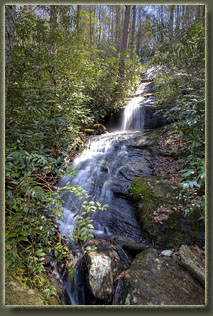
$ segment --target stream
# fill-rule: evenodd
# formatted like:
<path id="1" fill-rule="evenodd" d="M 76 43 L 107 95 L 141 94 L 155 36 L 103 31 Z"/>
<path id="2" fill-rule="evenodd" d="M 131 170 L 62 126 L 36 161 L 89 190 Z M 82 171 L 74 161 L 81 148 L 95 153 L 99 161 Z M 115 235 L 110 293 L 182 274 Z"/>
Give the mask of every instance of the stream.
<path id="1" fill-rule="evenodd" d="M 131 181 L 136 177 L 152 174 L 151 161 L 152 157 L 148 150 L 141 150 L 137 144 L 139 140 L 143 137 L 144 123 L 144 104 L 153 102 L 153 96 L 145 97 L 147 90 L 148 81 L 140 84 L 135 96 L 130 100 L 124 109 L 121 120 L 116 128 L 110 132 L 90 138 L 87 149 L 74 159 L 73 165 L 78 171 L 75 177 L 69 176 L 60 180 L 59 186 L 63 187 L 69 182 L 70 185 L 80 185 L 87 191 L 92 201 L 98 201 L 103 205 L 108 203 L 108 209 L 105 211 L 98 210 L 92 214 L 95 238 L 106 238 L 112 236 L 124 236 L 132 238 L 136 242 L 144 242 L 141 230 L 135 216 L 135 208 L 130 199 L 129 192 Z M 81 305 L 88 304 L 85 299 L 86 291 L 83 286 L 84 280 L 82 280 L 81 273 L 75 271 L 75 285 L 67 281 L 65 285 L 68 298 L 69 304 L 74 305 Z M 73 231 L 75 224 L 74 212 L 70 210 L 73 208 L 73 203 L 69 197 L 68 193 L 61 195 L 64 202 L 64 220 L 59 220 L 59 228 L 61 235 L 69 238 L 69 230 Z M 82 202 L 76 198 L 72 197 L 76 206 L 80 208 Z"/>

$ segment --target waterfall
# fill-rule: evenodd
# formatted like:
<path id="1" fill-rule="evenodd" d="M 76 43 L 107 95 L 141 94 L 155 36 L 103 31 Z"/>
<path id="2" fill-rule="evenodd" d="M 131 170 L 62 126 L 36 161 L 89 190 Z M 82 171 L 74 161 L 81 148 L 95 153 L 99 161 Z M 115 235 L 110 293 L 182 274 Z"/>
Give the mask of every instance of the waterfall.
<path id="1" fill-rule="evenodd" d="M 144 107 L 141 105 L 144 99 L 142 96 L 137 96 L 139 97 L 134 97 L 127 105 L 124 110 L 123 116 L 122 125 L 121 129 L 124 131 L 133 130 L 143 130 L 144 128 Z"/>
<path id="2" fill-rule="evenodd" d="M 144 109 L 143 104 L 145 91 L 147 83 L 142 83 L 136 92 L 138 96 L 131 99 L 126 106 L 123 113 L 122 122 L 119 130 L 93 137 L 88 146 L 73 162 L 73 166 L 78 170 L 75 177 L 71 176 L 61 179 L 58 186 L 63 187 L 69 182 L 71 186 L 73 185 L 80 185 L 88 192 L 91 200 L 100 202 L 100 203 L 109 205 L 108 210 L 103 212 L 99 210 L 92 214 L 94 230 L 93 233 L 96 238 L 113 235 L 120 235 L 130 237 L 137 241 L 141 242 L 141 231 L 138 223 L 135 217 L 135 209 L 128 197 L 131 181 L 135 177 L 144 174 L 143 166 L 146 162 L 140 152 L 134 149 L 133 144 L 142 137 L 144 126 Z M 58 222 L 61 235 L 68 237 L 70 236 L 68 230 L 73 231 L 75 224 L 75 220 L 72 202 L 69 197 L 69 193 L 64 193 L 62 196 L 64 211 L 64 219 Z M 70 300 L 70 304 L 84 304 L 75 299 L 72 293 L 77 291 L 67 283 L 65 284 Z M 76 197 L 75 204 L 81 209 L 81 202 Z M 79 277 L 75 274 L 76 284 L 79 284 Z M 145 167 L 146 172 L 151 173 L 148 167 Z"/>

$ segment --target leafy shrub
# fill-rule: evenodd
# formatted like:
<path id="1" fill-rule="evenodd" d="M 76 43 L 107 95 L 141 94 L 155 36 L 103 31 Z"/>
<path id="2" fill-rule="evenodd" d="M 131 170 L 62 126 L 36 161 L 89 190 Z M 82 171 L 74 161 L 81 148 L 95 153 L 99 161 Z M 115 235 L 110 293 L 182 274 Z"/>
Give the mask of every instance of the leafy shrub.
<path id="1" fill-rule="evenodd" d="M 184 164 L 184 169 L 182 170 L 181 185 L 183 189 L 182 197 L 188 206 L 188 214 L 197 209 L 204 215 L 205 203 L 205 130 L 205 71 L 204 67 L 205 63 L 205 28 L 197 22 L 189 27 L 187 31 L 182 30 L 175 40 L 170 46 L 170 49 L 167 45 L 161 48 L 162 52 L 158 51 L 150 62 L 156 65 L 162 65 L 156 81 L 157 90 L 155 103 L 159 108 L 159 110 L 164 112 L 173 124 L 172 127 L 184 140 L 185 145 L 176 149 L 180 158 L 180 162 Z"/>

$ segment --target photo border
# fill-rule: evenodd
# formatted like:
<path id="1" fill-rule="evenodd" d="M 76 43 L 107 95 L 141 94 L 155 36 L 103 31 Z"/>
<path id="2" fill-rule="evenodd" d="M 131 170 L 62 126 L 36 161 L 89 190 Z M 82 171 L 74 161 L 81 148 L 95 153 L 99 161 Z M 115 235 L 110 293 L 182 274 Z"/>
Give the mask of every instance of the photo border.
<path id="1" fill-rule="evenodd" d="M 175 312 L 173 313 L 181 312 L 181 314 L 194 315 L 198 312 L 209 314 L 212 312 L 212 273 L 210 267 L 210 262 L 212 259 L 211 246 L 212 235 L 210 227 L 212 216 L 210 212 L 211 207 L 211 195 L 210 191 L 211 185 L 210 171 L 212 159 L 212 150 L 211 146 L 212 132 L 210 128 L 210 122 L 212 122 L 212 111 L 210 107 L 210 100 L 212 99 L 210 71 L 212 75 L 212 48 L 213 44 L 212 35 L 213 30 L 211 18 L 213 7 L 212 0 L 200 1 L 113 1 L 54 1 L 0 1 L 0 38 L 2 39 L 0 42 L 0 105 L 0 156 L 1 154 L 0 165 L 1 174 L 0 181 L 0 221 L 1 225 L 0 236 L 0 241 L 1 245 L 0 250 L 1 281 L 0 302 L 0 312 L 4 312 L 4 314 L 19 313 L 25 314 L 29 312 L 33 314 L 39 312 L 47 313 L 62 312 L 73 312 L 90 314 L 96 312 L 110 312 L 110 314 L 118 313 L 126 314 L 124 313 L 140 312 L 152 314 L 156 313 Z M 77 305 L 79 306 L 68 305 L 52 306 L 4 305 L 4 249 L 4 222 L 5 218 L 4 216 L 5 194 L 4 189 L 5 181 L 4 179 L 5 175 L 4 171 L 5 161 L 4 153 L 5 145 L 5 97 L 4 86 L 5 82 L 4 77 L 4 52 L 5 48 L 4 39 L 4 25 L 5 21 L 4 14 L 4 5 L 19 5 L 23 4 L 54 4 L 52 5 L 85 4 L 104 5 L 111 4 L 126 5 L 124 4 L 147 5 L 164 5 L 173 4 L 206 5 L 206 55 L 207 59 L 206 64 L 206 112 L 205 125 L 206 147 L 205 151 L 206 157 L 206 217 L 206 263 L 207 267 L 206 278 L 207 283 L 206 290 L 206 295 L 207 305 L 186 305 L 162 306 L 122 305 Z"/>

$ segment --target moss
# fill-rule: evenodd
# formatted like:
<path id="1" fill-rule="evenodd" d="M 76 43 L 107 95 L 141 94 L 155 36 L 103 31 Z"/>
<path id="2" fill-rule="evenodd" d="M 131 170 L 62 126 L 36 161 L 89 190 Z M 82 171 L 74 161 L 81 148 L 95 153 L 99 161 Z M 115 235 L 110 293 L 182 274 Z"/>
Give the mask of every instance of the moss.
<path id="1" fill-rule="evenodd" d="M 94 124 L 93 127 L 94 129 L 101 133 L 104 133 L 106 131 L 106 127 L 104 125 L 100 124 Z"/>
<path id="2" fill-rule="evenodd" d="M 132 181 L 130 192 L 132 198 L 137 207 L 137 214 L 142 230 L 148 235 L 147 237 L 151 238 L 157 246 L 164 246 L 169 247 L 178 246 L 184 243 L 202 242 L 202 235 L 204 231 L 202 224 L 197 221 L 198 215 L 195 216 L 187 221 L 184 215 L 183 208 L 177 201 L 176 197 L 179 193 L 179 189 L 172 186 L 166 182 L 167 177 L 147 176 L 143 177 L 137 178 Z"/>
<path id="3" fill-rule="evenodd" d="M 96 134 L 96 130 L 94 129 L 85 129 L 84 132 L 89 135 L 93 135 Z"/>
<path id="4" fill-rule="evenodd" d="M 47 276 L 41 273 L 37 275 L 32 279 L 26 276 L 26 274 L 23 270 L 19 269 L 15 272 L 11 271 L 6 271 L 5 276 L 5 304 L 8 305 L 61 305 L 64 303 L 59 298 L 55 290 L 54 293 L 48 295 L 48 289 L 54 290 L 54 288 L 51 284 Z"/>
<path id="5" fill-rule="evenodd" d="M 132 182 L 131 186 L 130 193 L 134 201 L 134 202 L 138 202 L 142 200 L 142 201 L 146 200 L 147 201 L 153 198 L 153 194 L 150 187 L 149 183 L 144 182 L 143 178 L 135 178 Z"/>

